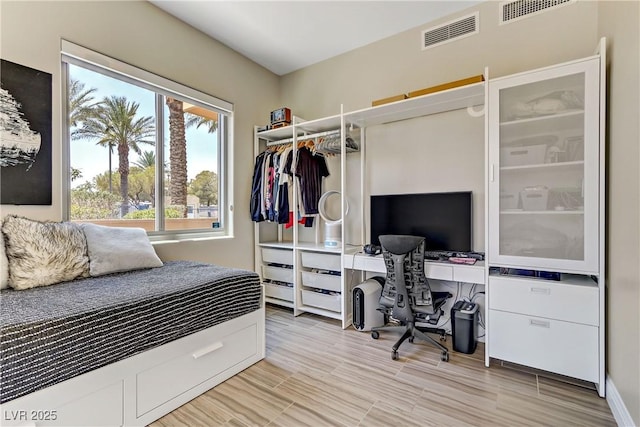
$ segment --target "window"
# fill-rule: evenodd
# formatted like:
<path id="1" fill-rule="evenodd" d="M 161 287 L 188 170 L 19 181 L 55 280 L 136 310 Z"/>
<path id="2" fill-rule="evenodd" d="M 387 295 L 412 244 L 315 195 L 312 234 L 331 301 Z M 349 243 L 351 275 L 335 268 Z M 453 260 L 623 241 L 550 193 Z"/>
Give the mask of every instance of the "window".
<path id="1" fill-rule="evenodd" d="M 69 201 L 67 214 L 68 220 L 106 225 L 144 228 L 152 235 L 207 233 L 229 234 L 231 204 L 229 186 L 225 170 L 228 163 L 226 157 L 230 144 L 229 131 L 232 120 L 232 105 L 226 102 L 73 44 L 63 41 L 63 72 L 68 100 L 67 106 L 68 176 Z"/>

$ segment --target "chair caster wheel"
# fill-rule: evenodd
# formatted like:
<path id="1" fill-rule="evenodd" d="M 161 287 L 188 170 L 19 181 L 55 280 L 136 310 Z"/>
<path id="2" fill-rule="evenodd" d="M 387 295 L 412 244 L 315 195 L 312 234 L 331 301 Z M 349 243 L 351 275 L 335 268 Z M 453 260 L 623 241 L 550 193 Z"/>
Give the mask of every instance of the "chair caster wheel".
<path id="1" fill-rule="evenodd" d="M 442 335 L 441 337 L 440 335 L 440 341 L 446 342 L 446 335 Z"/>
<path id="2" fill-rule="evenodd" d="M 396 351 L 392 351 L 392 355 L 391 356 L 392 360 L 398 360 L 398 352 Z"/>
<path id="3" fill-rule="evenodd" d="M 377 331 L 372 331 L 371 333 L 371 337 L 374 339 L 378 339 L 379 337 L 379 332 Z"/>
<path id="4" fill-rule="evenodd" d="M 441 356 L 441 360 L 445 362 L 448 362 L 449 360 L 449 356 L 448 352 L 442 352 Z"/>
<path id="5" fill-rule="evenodd" d="M 412 343 L 414 342 L 414 337 L 409 337 L 408 340 L 411 344 Z"/>

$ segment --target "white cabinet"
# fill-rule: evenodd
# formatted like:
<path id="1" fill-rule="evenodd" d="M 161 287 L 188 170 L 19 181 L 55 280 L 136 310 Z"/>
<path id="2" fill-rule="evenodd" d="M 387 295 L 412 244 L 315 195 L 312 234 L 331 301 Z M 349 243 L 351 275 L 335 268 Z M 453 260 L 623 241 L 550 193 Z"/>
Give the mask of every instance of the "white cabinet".
<path id="1" fill-rule="evenodd" d="M 493 264 L 543 270 L 594 273 L 599 272 L 599 104 L 599 59 L 594 59 L 490 81 L 489 86 L 489 163 L 490 167 L 489 194 L 489 255 Z"/>
<path id="2" fill-rule="evenodd" d="M 600 395 L 604 397 L 604 210 L 603 87 L 604 83 L 603 56 L 596 56 L 556 66 L 491 80 L 488 86 L 488 197 L 487 264 L 489 268 L 487 294 L 488 298 L 487 341 L 485 362 L 488 367 L 490 358 L 500 359 L 596 383 Z"/>

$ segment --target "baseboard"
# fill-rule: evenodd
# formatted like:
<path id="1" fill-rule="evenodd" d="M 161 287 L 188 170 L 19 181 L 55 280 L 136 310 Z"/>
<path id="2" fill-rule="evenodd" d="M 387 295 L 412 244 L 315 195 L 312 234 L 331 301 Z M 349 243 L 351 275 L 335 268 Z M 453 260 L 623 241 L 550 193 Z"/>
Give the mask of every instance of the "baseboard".
<path id="1" fill-rule="evenodd" d="M 610 376 L 607 375 L 606 382 L 606 400 L 619 427 L 630 427 L 635 426 L 634 422 L 621 397 L 612 381 Z"/>

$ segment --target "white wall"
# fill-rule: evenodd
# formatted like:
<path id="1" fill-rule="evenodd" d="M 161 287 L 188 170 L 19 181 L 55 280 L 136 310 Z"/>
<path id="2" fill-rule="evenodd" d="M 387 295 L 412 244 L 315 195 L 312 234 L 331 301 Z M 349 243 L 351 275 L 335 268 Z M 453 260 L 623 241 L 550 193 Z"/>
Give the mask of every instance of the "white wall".
<path id="1" fill-rule="evenodd" d="M 640 364 L 638 360 L 640 352 L 640 162 L 640 53 L 640 2 L 606 1 L 600 3 L 598 24 L 600 33 L 607 37 L 609 62 L 608 75 L 607 181 L 607 336 L 607 370 L 632 417 L 635 425 L 640 425 Z"/>
<path id="2" fill-rule="evenodd" d="M 36 219 L 61 220 L 63 206 L 61 157 L 62 153 L 61 126 L 61 107 L 60 40 L 64 39 L 233 103 L 235 108 L 235 145 L 232 158 L 234 184 L 235 239 L 171 244 L 155 247 L 163 259 L 189 259 L 213 262 L 224 265 L 253 269 L 253 227 L 248 214 L 251 173 L 253 161 L 253 124 L 264 122 L 269 111 L 278 105 L 278 77 L 232 50 L 167 14 L 149 3 L 140 1 L 54 2 L 15 2 L 3 0 L 0 4 L 1 33 L 0 52 L 3 59 L 50 73 L 53 78 L 53 204 L 49 206 L 1 206 L 1 217 L 13 213 Z"/>

